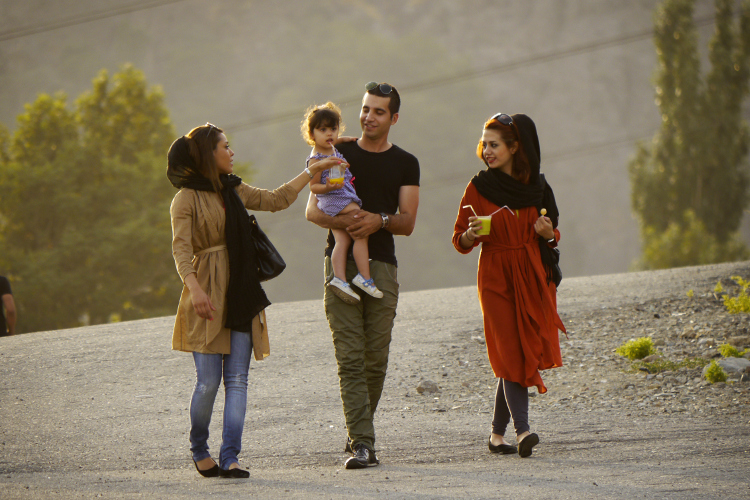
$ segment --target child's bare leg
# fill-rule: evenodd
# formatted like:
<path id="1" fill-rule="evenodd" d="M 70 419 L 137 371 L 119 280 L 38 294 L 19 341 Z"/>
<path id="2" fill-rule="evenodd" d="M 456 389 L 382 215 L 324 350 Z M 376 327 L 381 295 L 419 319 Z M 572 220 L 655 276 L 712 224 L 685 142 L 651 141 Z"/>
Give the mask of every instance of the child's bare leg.
<path id="1" fill-rule="evenodd" d="M 359 206 L 355 202 L 351 202 L 342 209 L 337 215 L 345 215 L 353 213 L 355 213 L 361 210 Z"/>
<path id="2" fill-rule="evenodd" d="M 354 241 L 352 250 L 354 258 L 358 271 L 366 281 L 371 278 L 370 274 L 369 261 L 368 238 L 356 239 Z"/>
<path id="3" fill-rule="evenodd" d="M 352 239 L 351 237 L 345 229 L 331 229 L 335 239 L 335 244 L 332 251 L 331 260 L 334 273 L 334 276 L 346 282 L 346 265 L 348 249 Z"/>
<path id="4" fill-rule="evenodd" d="M 335 239 L 335 244 L 331 254 L 332 265 L 334 272 L 334 276 L 346 282 L 346 265 L 349 246 L 353 239 L 345 229 L 331 229 Z M 338 215 L 345 215 L 358 212 L 361 208 L 356 203 L 351 202 L 342 209 Z M 355 254 L 355 262 L 359 265 Z M 369 263 L 367 267 L 369 273 Z"/>

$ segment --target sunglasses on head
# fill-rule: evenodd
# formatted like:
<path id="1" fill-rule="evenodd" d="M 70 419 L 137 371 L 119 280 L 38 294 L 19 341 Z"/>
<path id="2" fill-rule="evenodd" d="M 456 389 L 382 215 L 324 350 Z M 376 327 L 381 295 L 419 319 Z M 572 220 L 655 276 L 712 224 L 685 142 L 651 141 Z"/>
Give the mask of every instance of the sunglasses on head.
<path id="1" fill-rule="evenodd" d="M 207 132 L 207 137 L 209 137 L 213 129 L 217 129 L 218 127 L 208 122 L 203 126 L 208 127 L 206 128 Z"/>
<path id="2" fill-rule="evenodd" d="M 366 91 L 371 91 L 378 87 L 382 93 L 386 95 L 390 94 L 393 89 L 393 87 L 387 83 L 379 84 L 375 81 L 371 81 L 365 85 Z"/>
<path id="3" fill-rule="evenodd" d="M 496 120 L 500 122 L 500 123 L 504 125 L 509 126 L 513 125 L 513 121 L 512 117 L 507 114 L 502 113 L 498 113 L 491 117 L 491 120 Z"/>

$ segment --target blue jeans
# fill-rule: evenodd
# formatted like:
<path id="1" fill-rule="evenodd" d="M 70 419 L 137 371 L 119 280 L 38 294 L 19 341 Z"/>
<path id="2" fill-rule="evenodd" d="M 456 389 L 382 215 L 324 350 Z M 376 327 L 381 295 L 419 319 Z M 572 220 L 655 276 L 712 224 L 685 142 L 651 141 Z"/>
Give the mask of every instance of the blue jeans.
<path id="1" fill-rule="evenodd" d="M 225 391 L 225 398 L 222 443 L 219 458 L 219 466 L 226 469 L 233 463 L 238 461 L 246 411 L 248 375 L 252 349 L 252 334 L 243 332 L 231 331 L 231 340 L 230 355 L 193 353 L 196 370 L 196 383 L 192 396 L 190 408 L 191 429 L 190 438 L 192 457 L 196 462 L 210 456 L 208 448 L 209 427 L 216 395 L 223 376 Z"/>

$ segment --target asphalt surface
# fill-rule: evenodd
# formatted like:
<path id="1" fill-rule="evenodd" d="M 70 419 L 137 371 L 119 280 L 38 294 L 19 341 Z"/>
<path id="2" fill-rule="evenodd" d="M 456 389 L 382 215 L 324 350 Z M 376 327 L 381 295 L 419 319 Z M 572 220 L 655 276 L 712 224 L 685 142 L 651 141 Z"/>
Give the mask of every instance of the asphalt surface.
<path id="1" fill-rule="evenodd" d="M 389 374 L 376 421 L 379 467 L 352 471 L 343 469 L 345 430 L 330 336 L 320 301 L 276 303 L 268 309 L 272 354 L 265 362 L 251 362 L 248 408 L 241 461 L 252 472 L 249 480 L 204 479 L 195 472 L 188 448 L 188 405 L 194 379 L 191 355 L 170 350 L 171 317 L 30 334 L 0 339 L 0 498 L 66 499 L 79 498 L 346 498 L 358 496 L 377 498 L 525 498 L 546 499 L 673 498 L 677 499 L 750 498 L 750 416 L 722 414 L 643 416 L 597 405 L 595 400 L 587 411 L 562 411 L 544 405 L 544 396 L 537 396 L 530 419 L 542 441 L 529 459 L 489 454 L 486 444 L 491 419 L 493 378 L 488 366 L 485 377 L 465 384 L 486 384 L 486 403 L 474 411 L 426 406 L 414 390 L 423 367 L 443 355 L 446 349 L 485 349 L 470 338 L 481 330 L 481 315 L 474 287 L 403 293 L 401 297 L 393 338 Z M 748 262 L 662 271 L 564 279 L 559 294 L 559 309 L 569 318 L 599 309 L 678 295 L 748 268 Z M 218 452 L 223 396 L 218 396 L 209 440 L 212 452 Z"/>

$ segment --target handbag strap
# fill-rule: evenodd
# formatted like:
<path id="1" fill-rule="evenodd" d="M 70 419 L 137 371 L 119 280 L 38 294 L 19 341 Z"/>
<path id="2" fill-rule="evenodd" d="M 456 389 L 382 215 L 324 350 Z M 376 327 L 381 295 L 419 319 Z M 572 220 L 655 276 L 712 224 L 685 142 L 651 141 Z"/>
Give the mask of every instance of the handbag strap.
<path id="1" fill-rule="evenodd" d="M 221 244 L 223 245 L 219 245 L 207 248 L 195 253 L 194 256 L 198 257 L 207 253 L 214 252 L 226 249 L 227 248 L 226 244 Z"/>

